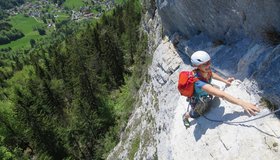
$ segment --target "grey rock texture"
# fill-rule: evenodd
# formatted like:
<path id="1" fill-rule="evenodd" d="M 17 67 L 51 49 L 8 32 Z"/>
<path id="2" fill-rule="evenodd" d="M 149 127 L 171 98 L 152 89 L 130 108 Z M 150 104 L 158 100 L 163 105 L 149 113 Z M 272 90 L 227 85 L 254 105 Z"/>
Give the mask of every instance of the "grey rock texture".
<path id="1" fill-rule="evenodd" d="M 244 38 L 231 45 L 222 44 L 216 45 L 209 37 L 202 33 L 192 37 L 190 41 L 186 41 L 182 40 L 178 45 L 178 49 L 182 55 L 187 55 L 186 60 L 193 52 L 197 50 L 204 50 L 208 52 L 212 58 L 212 62 L 216 69 L 218 71 L 225 76 L 233 76 L 239 79 L 243 80 L 246 78 L 256 82 L 258 86 L 259 90 L 257 91 L 259 95 L 271 101 L 276 104 L 280 103 L 280 61 L 280 45 L 273 47 L 268 46 L 262 43 L 257 43 L 252 40 L 248 38 Z M 189 61 L 185 60 L 185 63 L 190 65 Z"/>
<path id="2" fill-rule="evenodd" d="M 121 139 L 119 143 L 112 151 L 107 159 L 111 160 L 125 160 L 129 159 L 142 160 L 182 160 L 186 159 L 191 160 L 212 159 L 219 160 L 254 159 L 261 160 L 265 159 L 278 160 L 280 156 L 280 121 L 267 108 L 260 104 L 261 97 L 265 97 L 276 104 L 280 104 L 280 45 L 268 45 L 263 34 L 267 28 L 273 27 L 280 33 L 280 0 L 230 0 L 226 1 L 220 0 L 157 0 L 155 4 L 153 0 L 143 0 L 147 11 L 143 19 L 142 26 L 149 36 L 149 50 L 153 56 L 153 61 L 148 71 L 148 75 L 139 92 L 139 97 L 134 110 L 125 129 L 121 134 Z M 221 99 L 214 101 L 211 109 L 205 116 L 212 119 L 232 122 L 250 120 L 246 123 L 228 124 L 210 121 L 202 117 L 195 119 L 191 119 L 191 127 L 186 130 L 183 125 L 182 118 L 183 113 L 189 108 L 185 97 L 179 95 L 177 88 L 178 75 L 180 71 L 193 69 L 190 64 L 189 56 L 196 50 L 203 50 L 208 51 L 212 59 L 212 69 L 224 77 L 233 76 L 237 78 L 230 87 L 226 87 L 222 82 L 214 81 L 221 89 L 235 97 L 257 104 L 262 111 L 254 117 L 249 117 L 240 106 L 234 105 Z M 163 33 L 167 34 L 169 38 L 161 38 Z"/>
<path id="3" fill-rule="evenodd" d="M 230 0 L 226 1 L 218 0 L 157 0 L 158 10 L 165 32 L 172 35 L 176 32 L 183 36 L 193 40 L 189 44 L 193 51 L 206 48 L 210 45 L 217 45 L 219 50 L 213 58 L 215 64 L 219 63 L 219 69 L 237 76 L 241 79 L 248 78 L 256 80 L 263 93 L 262 96 L 277 104 L 280 104 L 280 51 L 279 47 L 280 29 L 280 0 L 258 0 L 254 1 L 244 0 Z M 276 35 L 278 34 L 278 45 L 268 45 L 267 31 L 273 30 Z M 207 50 L 213 55 L 212 50 Z M 197 47 L 197 40 L 200 43 Z"/>
<path id="4" fill-rule="evenodd" d="M 143 30 L 147 33 L 148 37 L 148 48 L 150 55 L 151 53 L 152 55 L 156 48 L 159 44 L 162 39 L 162 23 L 160 18 L 158 12 L 156 4 L 157 3 L 153 0 L 143 0 L 142 5 L 145 10 L 147 10 L 147 12 L 143 14 L 141 24 Z"/>
<path id="5" fill-rule="evenodd" d="M 108 158 L 114 160 L 141 159 L 178 160 L 187 159 L 191 160 L 210 159 L 224 160 L 247 159 L 264 159 L 277 160 L 280 155 L 280 127 L 280 121 L 272 114 L 260 119 L 252 120 L 270 113 L 267 109 L 260 105 L 261 111 L 256 117 L 248 117 L 240 106 L 234 105 L 221 99 L 215 100 L 209 113 L 206 114 L 207 117 L 216 120 L 222 120 L 231 122 L 253 120 L 246 123 L 229 125 L 222 123 L 213 122 L 201 117 L 197 119 L 191 119 L 191 127 L 186 130 L 182 121 L 182 116 L 188 108 L 188 104 L 185 97 L 179 95 L 177 88 L 177 83 L 179 72 L 183 70 L 189 70 L 193 68 L 186 64 L 188 58 L 187 54 L 193 49 L 183 45 L 189 43 L 193 40 L 180 40 L 176 49 L 170 41 L 163 40 L 155 51 L 152 64 L 149 69 L 149 75 L 139 92 L 139 100 L 125 130 L 122 134 L 120 143 L 114 149 Z M 212 82 L 226 92 L 238 98 L 255 103 L 259 103 L 260 97 L 257 91 L 259 90 L 254 82 L 245 79 L 242 81 L 236 79 L 230 87 L 226 87 L 223 83 L 216 81 Z M 185 54 L 180 53 L 182 49 L 185 49 Z M 210 48 L 218 52 L 218 48 Z M 218 70 L 214 65 L 213 70 Z"/>
<path id="6" fill-rule="evenodd" d="M 158 7 L 160 16 L 162 20 L 165 30 L 170 33 L 179 32 L 190 37 L 198 33 L 203 32 L 205 33 L 214 39 L 225 39 L 230 42 L 237 40 L 245 36 L 257 38 L 261 38 L 264 30 L 270 27 L 275 27 L 279 32 L 280 28 L 280 20 L 279 16 L 280 12 L 280 0 L 229 0 L 225 1 L 221 0 L 157 0 Z"/>

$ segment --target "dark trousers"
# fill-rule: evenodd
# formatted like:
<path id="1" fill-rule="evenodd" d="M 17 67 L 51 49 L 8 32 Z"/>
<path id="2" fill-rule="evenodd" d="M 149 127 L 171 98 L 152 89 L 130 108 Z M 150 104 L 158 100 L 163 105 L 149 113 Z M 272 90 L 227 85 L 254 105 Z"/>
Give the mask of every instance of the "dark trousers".
<path id="1" fill-rule="evenodd" d="M 212 101 L 213 97 L 214 96 L 209 95 L 208 96 L 194 97 L 193 96 L 190 100 L 191 111 L 189 113 L 191 118 L 197 118 L 199 117 L 209 110 L 211 101 Z"/>

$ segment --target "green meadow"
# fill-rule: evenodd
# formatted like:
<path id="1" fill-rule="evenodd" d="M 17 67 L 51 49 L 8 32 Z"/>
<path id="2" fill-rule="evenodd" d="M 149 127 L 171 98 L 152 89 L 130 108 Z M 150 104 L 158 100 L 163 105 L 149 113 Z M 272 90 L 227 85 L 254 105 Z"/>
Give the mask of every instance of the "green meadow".
<path id="1" fill-rule="evenodd" d="M 57 17 L 56 18 L 56 22 L 60 22 L 64 20 L 68 19 L 71 17 L 69 15 L 65 13 L 58 12 L 55 14 L 59 16 Z"/>
<path id="2" fill-rule="evenodd" d="M 38 31 L 37 31 L 32 28 L 39 27 L 46 25 L 41 22 L 36 20 L 32 17 L 27 17 L 21 14 L 18 15 L 10 17 L 10 22 L 13 27 L 19 30 L 24 33 L 25 36 L 22 38 L 5 45 L 0 45 L 0 49 L 3 48 L 7 48 L 9 47 L 13 49 L 18 49 L 28 47 L 30 47 L 30 40 L 33 39 L 35 40 L 40 38 L 44 36 L 39 35 Z"/>
<path id="3" fill-rule="evenodd" d="M 115 0 L 114 2 L 117 4 L 124 4 L 125 0 Z"/>
<path id="4" fill-rule="evenodd" d="M 85 6 L 85 2 L 84 4 L 83 0 L 66 0 L 63 5 L 65 7 L 72 9 L 78 9 L 83 6 Z"/>

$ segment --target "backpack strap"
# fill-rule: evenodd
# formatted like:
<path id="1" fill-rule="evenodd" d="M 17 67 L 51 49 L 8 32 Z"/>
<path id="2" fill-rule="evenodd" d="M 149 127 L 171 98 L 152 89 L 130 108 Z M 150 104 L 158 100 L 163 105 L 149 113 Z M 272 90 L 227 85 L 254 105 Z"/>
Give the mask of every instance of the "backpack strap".
<path id="1" fill-rule="evenodd" d="M 191 75 L 188 77 L 192 79 L 192 83 L 194 83 L 199 80 L 200 80 L 200 78 L 196 76 L 196 72 L 197 71 L 193 70 Z"/>
<path id="2" fill-rule="evenodd" d="M 193 69 L 194 76 L 195 76 L 194 80 L 195 79 L 194 83 L 199 80 L 200 80 L 208 84 L 210 84 L 210 83 L 212 76 L 212 71 L 210 71 L 210 72 L 207 77 L 208 78 L 204 78 L 196 68 L 194 71 Z M 190 99 L 190 100 L 192 103 L 196 103 L 198 98 L 199 98 L 199 95 L 194 96 L 196 95 L 194 93 L 193 95 Z"/>
<path id="3" fill-rule="evenodd" d="M 197 79 L 203 81 L 207 83 L 211 83 L 209 82 L 212 77 L 212 72 L 211 70 L 209 74 L 208 72 L 207 78 L 205 78 L 196 70 L 198 69 L 194 69 L 193 72 L 195 77 L 197 77 Z"/>

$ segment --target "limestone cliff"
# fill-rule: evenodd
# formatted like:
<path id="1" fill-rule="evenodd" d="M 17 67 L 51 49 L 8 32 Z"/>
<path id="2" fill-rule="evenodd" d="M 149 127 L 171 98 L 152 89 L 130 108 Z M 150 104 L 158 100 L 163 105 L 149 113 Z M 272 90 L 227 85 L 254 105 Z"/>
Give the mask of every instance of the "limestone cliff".
<path id="1" fill-rule="evenodd" d="M 279 33 L 279 1 L 275 0 L 261 1 L 247 1 L 231 0 L 227 1 L 217 0 L 213 1 L 195 0 L 158 0 L 157 2 L 144 0 L 144 3 L 148 10 L 143 20 L 143 28 L 149 33 L 149 48 L 153 55 L 153 60 L 146 79 L 139 92 L 139 99 L 135 105 L 135 109 L 124 131 L 121 135 L 121 140 L 108 157 L 108 159 L 153 159 L 168 160 L 199 159 L 227 159 L 231 160 L 240 159 L 280 159 L 280 122 L 265 106 L 260 104 L 261 97 L 265 97 L 278 105 L 280 94 L 280 47 L 279 43 L 275 45 L 265 43 L 265 39 L 260 31 L 264 27 L 273 25 L 275 34 Z M 212 58 L 212 66 L 214 71 L 224 76 L 233 76 L 237 78 L 229 88 L 222 83 L 217 81 L 213 82 L 226 92 L 234 96 L 258 104 L 262 111 L 254 117 L 249 117 L 240 106 L 234 105 L 221 99 L 214 99 L 211 110 L 205 116 L 213 120 L 219 120 L 227 122 L 249 122 L 243 123 L 225 123 L 209 121 L 204 116 L 191 121 L 191 127 L 186 130 L 182 122 L 182 114 L 189 108 L 185 97 L 180 96 L 177 90 L 177 83 L 179 72 L 187 69 L 191 69 L 189 57 L 195 50 L 205 50 L 209 52 Z M 167 34 L 166 38 L 161 39 L 162 33 Z"/>
<path id="2" fill-rule="evenodd" d="M 245 77 L 255 79 L 258 83 L 260 89 L 264 92 L 263 96 L 275 102 L 280 103 L 280 69 L 280 50 L 279 46 L 280 32 L 280 0 L 230 0 L 226 1 L 218 0 L 157 0 L 159 9 L 158 11 L 161 18 L 163 27 L 167 33 L 172 34 L 177 31 L 182 35 L 186 36 L 190 38 L 202 33 L 209 39 L 217 44 L 224 44 L 221 46 L 233 46 L 226 50 L 222 50 L 213 57 L 215 65 L 231 74 L 242 74 L 239 78 L 244 79 Z M 274 33 L 277 38 L 278 36 L 278 45 L 270 46 L 267 44 L 269 33 Z M 219 62 L 221 58 L 224 59 L 224 62 Z M 195 49 L 200 49 L 196 47 Z"/>

